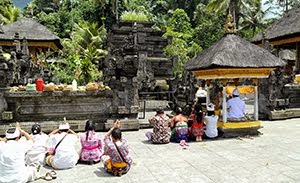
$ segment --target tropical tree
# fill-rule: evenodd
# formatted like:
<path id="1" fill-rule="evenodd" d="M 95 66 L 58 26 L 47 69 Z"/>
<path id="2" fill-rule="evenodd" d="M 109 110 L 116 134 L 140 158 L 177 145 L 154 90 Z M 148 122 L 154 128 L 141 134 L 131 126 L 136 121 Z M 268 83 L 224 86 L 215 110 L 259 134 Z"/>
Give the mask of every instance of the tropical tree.
<path id="1" fill-rule="evenodd" d="M 251 2 L 251 0 L 213 0 L 208 4 L 207 9 L 211 12 L 215 11 L 214 12 L 223 14 L 227 15 L 230 12 L 232 15 L 237 28 L 239 27 L 239 20 L 241 16 L 241 12 L 246 8 L 249 8 L 249 2 Z"/>
<path id="2" fill-rule="evenodd" d="M 12 0 L 1 0 L 0 3 L 0 7 L 12 6 L 14 4 L 10 1 Z"/>
<path id="3" fill-rule="evenodd" d="M 190 20 L 186 13 L 183 9 L 176 9 L 173 13 L 172 17 L 168 20 L 168 23 L 166 28 L 166 32 L 163 37 L 172 37 L 172 44 L 167 46 L 165 49 L 166 56 L 176 58 L 177 62 L 173 69 L 174 74 L 179 76 L 180 77 L 182 76 L 184 68 L 183 67 L 186 62 L 191 58 L 201 51 L 202 49 L 193 39 L 192 34 L 193 36 L 193 29 L 190 23 Z"/>
<path id="4" fill-rule="evenodd" d="M 52 70 L 55 76 L 61 81 L 66 83 L 70 83 L 75 78 L 80 84 L 85 84 L 91 81 L 99 80 L 101 76 L 101 73 L 98 69 L 99 62 L 107 53 L 107 51 L 103 49 L 103 44 L 106 38 L 106 30 L 103 24 L 100 28 L 96 23 L 85 22 L 81 22 L 76 24 L 74 30 L 71 34 L 71 37 L 63 40 L 64 50 L 60 52 L 61 58 L 57 60 L 65 60 L 62 62 L 57 62 L 52 65 Z"/>
<path id="5" fill-rule="evenodd" d="M 0 6 L 0 20 L 5 24 L 9 24 L 16 21 L 21 15 L 20 10 L 20 9 L 13 6 Z"/>
<path id="6" fill-rule="evenodd" d="M 211 13 L 206 9 L 204 4 L 200 3 L 201 4 L 198 4 L 194 13 L 194 21 L 196 25 L 196 26 L 193 33 L 193 40 L 200 45 L 203 49 L 207 49 L 208 48 L 221 37 L 223 36 L 224 32 L 224 25 L 226 16 L 225 16 L 221 14 L 215 14 Z"/>
<path id="7" fill-rule="evenodd" d="M 241 26 L 240 28 L 241 32 L 245 38 L 249 38 L 253 37 L 253 36 L 264 28 L 266 27 L 267 21 L 265 20 L 265 16 L 268 11 L 268 10 L 263 11 L 262 8 L 262 4 L 260 0 L 253 0 L 253 1 L 249 3 L 249 8 L 247 8 L 243 9 L 243 11 L 241 15 Z"/>

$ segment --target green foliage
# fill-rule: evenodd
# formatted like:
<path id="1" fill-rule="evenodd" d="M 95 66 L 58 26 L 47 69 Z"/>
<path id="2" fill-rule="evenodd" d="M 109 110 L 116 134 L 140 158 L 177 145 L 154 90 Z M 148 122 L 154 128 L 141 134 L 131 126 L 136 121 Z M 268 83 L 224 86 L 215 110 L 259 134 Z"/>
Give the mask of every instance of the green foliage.
<path id="1" fill-rule="evenodd" d="M 148 17 L 143 13 L 141 12 L 129 11 L 125 11 L 121 16 L 121 20 L 124 21 L 132 21 L 141 22 L 145 22 L 149 21 Z"/>
<path id="2" fill-rule="evenodd" d="M 1 0 L 0 3 L 0 7 L 12 6 L 13 4 L 11 0 Z"/>
<path id="3" fill-rule="evenodd" d="M 241 31 L 240 32 L 243 37 L 247 39 L 249 39 L 251 38 L 260 31 L 264 28 L 266 27 L 267 21 L 264 20 L 265 16 L 265 12 L 262 9 L 262 5 L 260 0 L 253 0 L 253 1 L 249 3 L 249 6 L 252 8 L 245 9 L 243 10 L 240 23 L 241 27 L 240 28 Z"/>
<path id="4" fill-rule="evenodd" d="M 168 28 L 169 26 L 172 30 L 172 31 L 184 33 L 189 33 L 191 31 L 191 27 L 190 20 L 186 13 L 183 9 L 176 9 L 173 14 L 171 18 L 169 19 L 168 24 Z"/>
<path id="5" fill-rule="evenodd" d="M 0 6 L 0 22 L 3 22 L 5 24 L 9 24 L 16 21 L 21 15 L 21 13 L 20 9 L 15 7 L 11 5 L 7 5 L 9 6 Z"/>
<path id="6" fill-rule="evenodd" d="M 68 38 L 71 31 L 73 31 L 74 24 L 82 21 L 101 22 L 100 18 L 98 15 L 99 13 L 96 5 L 89 1 L 83 0 L 67 0 L 63 1 L 53 0 L 47 1 L 49 0 L 34 0 L 26 7 L 24 12 L 26 15 L 30 15 L 36 18 L 41 23 L 46 26 L 57 35 L 62 38 Z"/>
<path id="7" fill-rule="evenodd" d="M 182 76 L 184 68 L 184 64 L 202 50 L 202 49 L 197 43 L 193 41 L 192 36 L 193 34 L 193 30 L 189 21 L 189 19 L 186 13 L 181 9 L 176 9 L 173 14 L 173 16 L 169 19 L 168 23 L 168 27 L 166 28 L 166 32 L 163 37 L 172 37 L 172 44 L 168 45 L 165 49 L 165 52 L 167 56 L 172 58 L 176 58 L 177 62 L 173 69 L 174 74 L 179 76 L 180 77 Z"/>
<path id="8" fill-rule="evenodd" d="M 102 49 L 106 36 L 106 30 L 103 25 L 99 28 L 96 23 L 84 22 L 80 22 L 79 24 L 75 24 L 75 29 L 71 34 L 71 38 L 67 38 L 63 40 L 64 49 L 61 53 L 61 57 L 65 60 L 65 62 L 52 64 L 52 69 L 55 75 L 61 82 L 70 83 L 73 79 L 77 80 L 79 84 L 86 84 L 89 82 L 99 80 L 103 74 L 98 70 L 98 65 L 100 60 L 107 54 L 107 51 Z"/>
<path id="9" fill-rule="evenodd" d="M 195 41 L 196 42 L 204 49 L 208 48 L 221 37 L 223 36 L 224 32 L 224 28 L 225 16 L 224 16 L 220 14 L 215 14 L 209 13 L 203 4 L 199 4 L 196 9 L 194 13 L 194 20 L 196 24 L 194 31 L 193 37 Z"/>

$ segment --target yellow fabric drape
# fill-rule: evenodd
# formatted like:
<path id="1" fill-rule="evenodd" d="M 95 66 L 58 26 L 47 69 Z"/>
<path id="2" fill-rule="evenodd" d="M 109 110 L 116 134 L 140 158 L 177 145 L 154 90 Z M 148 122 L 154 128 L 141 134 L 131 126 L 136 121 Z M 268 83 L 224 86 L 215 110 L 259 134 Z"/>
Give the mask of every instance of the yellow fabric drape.
<path id="1" fill-rule="evenodd" d="M 254 93 L 254 86 L 238 86 L 238 88 L 237 86 L 238 90 L 240 93 L 241 94 L 249 94 Z M 234 86 L 227 86 L 226 89 L 226 93 L 228 94 L 232 94 L 233 90 L 237 87 Z"/>

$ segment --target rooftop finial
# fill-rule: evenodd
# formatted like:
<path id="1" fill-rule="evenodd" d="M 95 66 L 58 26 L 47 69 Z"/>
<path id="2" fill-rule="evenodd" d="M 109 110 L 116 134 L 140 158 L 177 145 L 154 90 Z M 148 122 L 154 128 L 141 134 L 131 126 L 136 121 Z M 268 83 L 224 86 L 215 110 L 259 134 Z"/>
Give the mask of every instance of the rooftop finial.
<path id="1" fill-rule="evenodd" d="M 236 27 L 235 29 L 236 24 L 234 22 L 233 17 L 230 11 L 229 14 L 228 14 L 225 26 L 226 30 L 224 31 L 227 33 L 236 33 Z"/>

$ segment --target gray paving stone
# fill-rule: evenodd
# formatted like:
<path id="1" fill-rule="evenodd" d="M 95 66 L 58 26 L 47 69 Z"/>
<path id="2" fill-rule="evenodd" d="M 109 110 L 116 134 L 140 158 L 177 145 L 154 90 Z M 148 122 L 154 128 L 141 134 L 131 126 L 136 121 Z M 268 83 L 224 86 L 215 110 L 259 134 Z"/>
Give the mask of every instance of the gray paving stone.
<path id="1" fill-rule="evenodd" d="M 272 121 L 266 121 L 262 122 L 264 127 L 260 131 L 264 134 L 252 139 L 246 138 L 234 138 L 211 141 L 195 142 L 189 143 L 189 147 L 184 150 L 178 144 L 174 143 L 163 145 L 154 145 L 146 141 L 145 133 L 151 129 L 142 129 L 138 131 L 123 132 L 123 136 L 128 140 L 130 148 L 130 152 L 134 160 L 134 164 L 128 174 L 121 177 L 114 177 L 104 172 L 102 163 L 94 165 L 77 165 L 75 168 L 66 170 L 57 170 L 58 178 L 50 182 L 55 183 L 116 182 L 151 182 L 155 183 L 178 182 L 217 183 L 224 182 L 232 183 L 236 182 L 241 183 L 248 183 L 252 182 L 265 183 L 272 182 L 293 183 L 300 182 L 300 119 L 288 119 L 290 120 Z M 43 167 L 42 166 L 41 175 L 50 169 Z M 100 135 L 103 137 L 105 133 L 101 132 Z M 38 183 L 46 181 L 38 180 Z"/>

